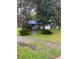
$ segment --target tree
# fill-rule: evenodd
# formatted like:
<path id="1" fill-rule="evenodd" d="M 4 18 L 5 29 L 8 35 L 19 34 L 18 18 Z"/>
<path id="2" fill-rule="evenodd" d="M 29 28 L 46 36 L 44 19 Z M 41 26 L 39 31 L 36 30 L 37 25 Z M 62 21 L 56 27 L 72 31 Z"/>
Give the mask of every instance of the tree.
<path id="1" fill-rule="evenodd" d="M 17 23 L 22 23 L 23 28 L 27 27 L 26 26 L 25 22 L 31 18 L 33 18 L 35 17 L 30 15 L 32 10 L 34 9 L 35 10 L 37 14 L 36 15 L 37 18 L 39 19 L 46 20 L 44 21 L 51 19 L 53 24 L 55 24 L 52 26 L 56 27 L 57 26 L 61 27 L 61 4 L 60 0 L 18 0 L 18 5 L 17 6 L 18 14 L 17 12 L 18 16 L 18 20 L 21 20 Z M 45 25 L 45 24 L 44 23 L 44 25 Z"/>
<path id="2" fill-rule="evenodd" d="M 37 4 L 37 12 L 38 18 L 44 18 L 44 20 L 47 19 L 49 20 L 50 18 L 54 24 L 53 26 L 56 26 L 54 27 L 62 25 L 61 24 L 61 4 L 60 0 L 36 0 L 38 1 L 35 0 L 35 4 Z"/>
<path id="3" fill-rule="evenodd" d="M 34 8 L 33 2 L 30 0 L 18 0 L 17 3 L 17 19 L 18 21 L 17 22 L 22 25 L 22 29 L 24 30 L 28 29 L 25 27 L 27 27 L 26 22 L 30 17 L 31 10 Z"/>

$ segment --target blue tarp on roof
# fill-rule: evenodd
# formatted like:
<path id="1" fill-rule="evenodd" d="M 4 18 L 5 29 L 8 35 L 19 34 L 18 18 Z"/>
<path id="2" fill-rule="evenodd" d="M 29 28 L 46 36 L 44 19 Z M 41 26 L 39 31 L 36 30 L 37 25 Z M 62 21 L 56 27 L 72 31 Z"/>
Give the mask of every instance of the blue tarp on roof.
<path id="1" fill-rule="evenodd" d="M 26 23 L 31 24 L 38 24 L 38 21 L 34 20 L 30 20 Z"/>

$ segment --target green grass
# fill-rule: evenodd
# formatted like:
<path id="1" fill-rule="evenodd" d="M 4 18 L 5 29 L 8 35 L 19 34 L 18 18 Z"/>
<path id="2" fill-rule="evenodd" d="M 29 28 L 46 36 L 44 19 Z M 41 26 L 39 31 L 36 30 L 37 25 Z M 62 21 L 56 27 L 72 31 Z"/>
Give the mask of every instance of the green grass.
<path id="1" fill-rule="evenodd" d="M 33 49 L 27 47 L 23 47 L 18 45 L 17 50 L 17 59 L 50 59 L 50 57 L 57 57 L 61 55 L 61 53 L 59 49 L 57 48 L 54 49 L 47 47 L 40 43 L 36 42 L 34 42 L 30 43 L 34 46 L 39 47 L 37 48 L 42 48 L 42 51 L 41 49 L 37 50 L 33 50 Z M 51 31 L 54 33 L 50 35 L 37 34 L 35 35 L 30 35 L 29 37 L 36 39 L 45 41 L 49 41 L 53 42 L 60 43 L 61 35 L 61 34 L 60 30 L 54 29 L 56 30 L 51 29 Z M 20 36 L 21 36 L 19 32 L 21 29 L 22 28 L 17 28 L 17 35 Z"/>
<path id="2" fill-rule="evenodd" d="M 51 57 L 56 57 L 60 56 L 60 51 L 57 49 L 47 49 L 34 51 L 31 49 L 27 47 L 23 48 L 25 47 L 22 47 L 18 46 L 17 55 L 17 59 L 49 59 Z"/>
<path id="3" fill-rule="evenodd" d="M 30 37 L 40 39 L 46 41 L 51 41 L 55 42 L 60 43 L 61 35 L 61 34 L 60 30 L 50 30 L 54 33 L 50 35 L 46 35 L 40 34 L 33 35 Z"/>

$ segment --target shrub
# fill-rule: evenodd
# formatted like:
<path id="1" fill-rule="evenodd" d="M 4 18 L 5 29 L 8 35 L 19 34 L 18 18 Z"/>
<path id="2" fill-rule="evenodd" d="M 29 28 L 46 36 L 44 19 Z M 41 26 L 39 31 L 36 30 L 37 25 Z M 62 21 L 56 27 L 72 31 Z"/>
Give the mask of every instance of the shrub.
<path id="1" fill-rule="evenodd" d="M 31 35 L 30 34 L 32 33 L 29 31 L 25 30 L 21 30 L 20 32 L 21 36 Z"/>
<path id="2" fill-rule="evenodd" d="M 42 34 L 48 35 L 53 33 L 49 30 L 42 30 Z"/>

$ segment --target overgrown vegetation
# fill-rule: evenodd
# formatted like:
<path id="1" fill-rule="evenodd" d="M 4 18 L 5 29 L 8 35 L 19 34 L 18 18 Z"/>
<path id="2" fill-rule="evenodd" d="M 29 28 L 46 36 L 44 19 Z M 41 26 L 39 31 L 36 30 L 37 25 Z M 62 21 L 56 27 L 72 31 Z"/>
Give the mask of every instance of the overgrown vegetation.
<path id="1" fill-rule="evenodd" d="M 46 48 L 48 49 L 34 51 L 31 49 L 27 47 L 22 47 L 18 46 L 18 51 L 17 49 L 18 53 L 17 56 L 18 54 L 17 59 L 49 59 L 51 57 L 56 57 L 60 56 L 60 50 L 56 49 L 50 49 Z"/>

